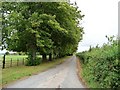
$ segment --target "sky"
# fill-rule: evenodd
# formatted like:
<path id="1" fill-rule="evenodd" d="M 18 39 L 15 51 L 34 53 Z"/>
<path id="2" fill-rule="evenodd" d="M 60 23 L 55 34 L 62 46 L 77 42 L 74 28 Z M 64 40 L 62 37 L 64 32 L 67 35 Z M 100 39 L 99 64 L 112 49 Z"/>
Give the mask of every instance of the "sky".
<path id="1" fill-rule="evenodd" d="M 80 25 L 84 27 L 84 30 L 85 34 L 84 34 L 82 42 L 79 43 L 77 52 L 82 52 L 80 51 L 88 50 L 91 44 L 91 46 L 97 46 L 95 45 L 99 44 L 99 46 L 103 45 L 103 43 L 107 43 L 107 38 L 105 37 L 106 35 L 109 36 L 115 35 L 116 37 L 118 33 L 118 1 L 120 1 L 120 0 L 71 0 L 71 2 L 72 2 L 76 1 L 77 5 L 82 12 L 85 16 L 83 20 L 81 21 L 82 25 Z"/>
<path id="2" fill-rule="evenodd" d="M 105 37 L 106 35 L 110 36 L 114 35 L 117 36 L 118 32 L 118 1 L 120 1 L 120 0 L 69 0 L 72 2 L 76 1 L 79 8 L 82 12 L 85 16 L 81 23 L 84 28 L 85 35 L 84 33 L 82 42 L 79 43 L 77 52 L 82 52 L 80 51 L 88 50 L 91 44 L 91 46 L 96 46 L 98 43 L 101 47 L 102 44 L 107 42 L 107 39 Z M 4 52 L 6 52 L 5 50 Z"/>

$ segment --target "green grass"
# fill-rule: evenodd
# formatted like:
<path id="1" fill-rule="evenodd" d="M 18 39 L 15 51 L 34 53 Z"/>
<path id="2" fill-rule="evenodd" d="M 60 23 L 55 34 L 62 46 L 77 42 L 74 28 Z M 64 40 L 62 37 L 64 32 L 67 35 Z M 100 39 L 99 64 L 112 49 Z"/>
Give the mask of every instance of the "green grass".
<path id="1" fill-rule="evenodd" d="M 66 59 L 70 58 L 71 57 L 67 57 L 63 58 L 51 61 L 52 62 L 46 62 L 41 64 L 37 66 L 22 66 L 7 68 L 2 70 L 2 83 L 0 85 L 5 86 L 5 85 L 17 80 L 18 80 L 24 77 L 34 75 L 32 74 L 36 74 L 44 71 L 50 68 L 55 66 L 56 65 L 63 63 Z"/>
<path id="2" fill-rule="evenodd" d="M 17 66 L 17 60 L 18 60 L 18 67 L 19 65 L 23 65 L 23 59 L 24 59 L 24 63 L 25 63 L 26 59 L 28 57 L 28 55 L 7 55 L 5 56 L 5 68 L 8 68 L 12 66 L 13 67 L 13 66 Z M 3 60 L 3 55 L 0 55 L 0 61 L 2 63 Z M 41 55 L 37 55 L 37 57 L 39 57 L 42 58 L 42 56 Z M 49 58 L 47 54 L 47 60 Z M 11 60 L 13 61 L 11 62 Z M 12 63 L 12 64 L 11 64 Z"/>
<path id="3" fill-rule="evenodd" d="M 5 59 L 6 61 L 10 61 L 11 59 L 15 61 L 17 61 L 17 59 L 22 60 L 24 59 L 22 58 L 27 58 L 27 55 L 6 55 Z M 3 60 L 3 55 L 0 55 L 0 60 Z"/>
<path id="4" fill-rule="evenodd" d="M 6 55 L 6 61 L 12 60 L 11 59 L 16 61 L 17 59 L 22 60 L 23 58 L 27 58 L 27 55 Z"/>
<path id="5" fill-rule="evenodd" d="M 28 57 L 28 55 L 6 55 L 5 59 L 6 57 L 6 61 L 10 61 L 11 59 L 15 61 L 17 61 L 17 59 L 22 60 L 23 60 L 24 57 L 24 59 Z M 3 55 L 0 55 L 0 60 L 3 60 Z M 41 55 L 37 55 L 37 57 L 41 57 L 42 59 L 42 56 Z M 48 59 L 48 56 L 47 57 Z"/>
<path id="6" fill-rule="evenodd" d="M 27 57 L 27 55 L 6 55 L 5 58 L 5 68 L 7 68 L 11 66 L 11 59 L 12 61 L 12 66 L 17 66 L 17 60 L 19 60 L 19 61 L 18 65 L 22 65 L 23 61 L 24 58 L 24 62 Z M 0 56 L 0 60 L 2 63 L 3 59 L 3 55 Z"/>

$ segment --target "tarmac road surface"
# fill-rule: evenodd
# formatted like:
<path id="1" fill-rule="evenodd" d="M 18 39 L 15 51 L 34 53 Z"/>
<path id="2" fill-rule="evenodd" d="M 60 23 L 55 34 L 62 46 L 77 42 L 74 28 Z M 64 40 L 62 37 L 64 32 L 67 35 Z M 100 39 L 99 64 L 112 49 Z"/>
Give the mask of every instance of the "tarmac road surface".
<path id="1" fill-rule="evenodd" d="M 7 86 L 6 88 L 84 88 L 84 87 L 81 82 L 80 82 L 78 77 L 77 74 L 77 69 L 76 58 L 77 57 L 73 56 L 67 60 L 63 63 L 59 65 L 57 65 L 57 66 L 46 71 L 38 74 L 36 75 L 30 76 L 29 78 L 15 82 L 16 83 Z"/>

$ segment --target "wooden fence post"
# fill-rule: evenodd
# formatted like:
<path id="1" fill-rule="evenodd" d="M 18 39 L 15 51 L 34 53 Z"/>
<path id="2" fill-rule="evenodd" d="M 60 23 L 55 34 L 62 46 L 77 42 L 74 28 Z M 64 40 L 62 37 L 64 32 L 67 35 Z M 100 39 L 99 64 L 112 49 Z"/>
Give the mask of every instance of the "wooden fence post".
<path id="1" fill-rule="evenodd" d="M 10 67 L 12 67 L 12 59 L 11 57 Z"/>
<path id="2" fill-rule="evenodd" d="M 5 67 L 5 55 L 4 53 L 3 60 L 3 68 L 2 66 L 3 70 Z"/>

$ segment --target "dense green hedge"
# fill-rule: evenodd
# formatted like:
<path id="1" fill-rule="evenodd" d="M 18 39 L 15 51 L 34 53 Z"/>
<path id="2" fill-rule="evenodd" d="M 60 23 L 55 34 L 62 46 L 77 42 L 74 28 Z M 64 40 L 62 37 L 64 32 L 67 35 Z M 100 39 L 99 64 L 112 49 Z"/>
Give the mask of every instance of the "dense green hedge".
<path id="1" fill-rule="evenodd" d="M 40 57 L 36 57 L 36 58 L 33 62 L 27 58 L 26 63 L 25 65 L 28 66 L 35 66 L 40 64 L 41 62 L 42 64 L 42 59 Z"/>
<path id="2" fill-rule="evenodd" d="M 119 54 L 118 53 L 118 45 L 116 40 L 111 42 L 110 42 L 107 44 L 105 44 L 101 47 L 92 48 L 91 50 L 80 53 L 75 54 L 79 57 L 82 63 L 83 70 L 82 74 L 88 84 L 91 88 L 116 88 L 120 87 L 120 61 L 118 59 Z"/>

